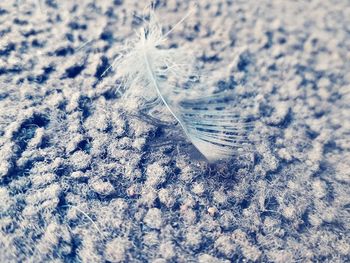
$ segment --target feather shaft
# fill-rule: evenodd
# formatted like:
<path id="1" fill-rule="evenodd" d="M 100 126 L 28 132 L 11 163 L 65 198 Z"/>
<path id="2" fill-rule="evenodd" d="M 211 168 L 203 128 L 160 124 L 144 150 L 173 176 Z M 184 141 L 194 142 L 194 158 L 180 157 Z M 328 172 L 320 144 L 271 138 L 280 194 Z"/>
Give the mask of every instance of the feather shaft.
<path id="1" fill-rule="evenodd" d="M 184 131 L 187 136 L 189 136 L 185 127 L 182 123 L 182 122 L 177 116 L 171 108 L 164 97 L 160 91 L 158 84 L 158 83 L 150 65 L 147 53 L 144 50 L 143 54 L 146 66 L 147 71 L 153 85 L 158 95 L 162 101 L 169 111 L 174 117 L 180 125 Z"/>

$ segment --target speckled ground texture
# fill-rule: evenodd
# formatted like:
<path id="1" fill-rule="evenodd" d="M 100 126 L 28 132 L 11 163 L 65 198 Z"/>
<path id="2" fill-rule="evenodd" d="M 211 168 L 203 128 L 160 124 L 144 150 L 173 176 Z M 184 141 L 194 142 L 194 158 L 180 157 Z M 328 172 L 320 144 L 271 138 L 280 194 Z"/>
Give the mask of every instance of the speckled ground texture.
<path id="1" fill-rule="evenodd" d="M 348 0 L 266 1 L 203 0 L 199 2 L 195 13 L 169 35 L 169 44 L 193 50 L 198 61 L 206 70 L 212 85 L 234 90 L 236 86 L 253 87 L 260 97 L 259 118 L 268 134 L 249 158 L 236 158 L 228 164 L 208 165 L 205 161 L 191 159 L 179 125 L 165 125 L 128 109 L 132 101 L 123 101 L 115 91 L 116 86 L 113 71 L 102 78 L 102 72 L 111 64 L 124 40 L 134 36 L 134 30 L 142 26 L 142 17 L 148 2 L 135 0 L 93 1 L 10 0 L 0 2 L 0 262 L 299 262 L 349 262 L 350 245 L 350 4 Z M 189 4 L 185 1 L 157 1 L 156 12 L 166 31 L 186 14 Z M 181 139 L 173 140 L 169 130 Z"/>

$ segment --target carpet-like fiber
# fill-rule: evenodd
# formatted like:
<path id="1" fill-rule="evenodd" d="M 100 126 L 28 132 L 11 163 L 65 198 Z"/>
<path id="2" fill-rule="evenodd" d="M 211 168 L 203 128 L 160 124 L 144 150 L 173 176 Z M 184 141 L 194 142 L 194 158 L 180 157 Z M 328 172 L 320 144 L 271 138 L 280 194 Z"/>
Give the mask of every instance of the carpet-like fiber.
<path id="1" fill-rule="evenodd" d="M 134 101 L 121 99 L 115 91 L 117 85 L 113 70 L 101 77 L 118 53 L 118 49 L 141 25 L 147 1 L 129 0 L 73 0 L 12 0 L 0 2 L 0 262 L 319 262 L 350 262 L 350 5 L 348 0 L 281 1 L 209 0 L 199 1 L 196 12 L 169 35 L 169 45 L 194 51 L 198 62 L 209 77 L 208 86 L 215 85 L 222 89 L 252 88 L 259 97 L 258 113 L 263 125 L 259 128 L 267 135 L 253 153 L 225 164 L 209 165 L 203 160 L 193 160 L 179 125 L 167 125 L 132 110 Z M 166 31 L 188 12 L 189 1 L 156 1 L 156 13 Z"/>

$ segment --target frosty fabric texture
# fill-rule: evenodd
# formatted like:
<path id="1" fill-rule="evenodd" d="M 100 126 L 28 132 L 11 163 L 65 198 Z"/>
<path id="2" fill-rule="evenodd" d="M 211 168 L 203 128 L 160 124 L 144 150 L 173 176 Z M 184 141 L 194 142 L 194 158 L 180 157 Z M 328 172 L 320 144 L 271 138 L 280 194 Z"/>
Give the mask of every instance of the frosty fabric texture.
<path id="1" fill-rule="evenodd" d="M 258 107 L 266 142 L 257 145 L 254 156 L 236 158 L 228 164 L 208 166 L 206 162 L 189 157 L 189 145 L 184 145 L 180 127 L 175 125 L 170 115 L 168 120 L 147 117 L 137 112 L 129 114 L 138 102 L 131 99 L 121 100 L 116 90 L 115 74 L 111 70 L 102 78 L 102 74 L 111 64 L 124 40 L 129 38 L 140 25 L 146 3 L 138 1 L 23 1 L 1 1 L 0 9 L 0 262 L 232 262 L 245 260 L 255 262 L 308 262 L 312 261 L 345 262 L 350 260 L 349 208 L 350 192 L 350 7 L 348 1 L 327 0 L 297 1 L 243 1 L 205 0 L 200 2 L 195 13 L 168 36 L 170 44 L 194 50 L 199 64 L 209 76 L 208 85 L 226 89 L 252 89 L 260 98 Z M 168 30 L 188 12 L 188 1 L 156 1 L 156 12 L 164 30 Z"/>

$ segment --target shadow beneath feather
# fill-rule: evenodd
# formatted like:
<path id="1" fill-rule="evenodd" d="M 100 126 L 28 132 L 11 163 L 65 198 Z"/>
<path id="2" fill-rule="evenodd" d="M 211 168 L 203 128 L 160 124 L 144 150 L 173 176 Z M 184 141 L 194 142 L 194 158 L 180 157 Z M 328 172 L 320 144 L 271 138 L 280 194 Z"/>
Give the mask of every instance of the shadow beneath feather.
<path id="1" fill-rule="evenodd" d="M 181 128 L 178 123 L 170 123 L 161 121 L 152 117 L 147 114 L 142 113 L 137 116 L 144 121 L 153 125 L 157 126 L 157 128 L 153 134 L 149 136 L 147 144 L 147 150 L 150 153 L 160 152 L 166 154 L 170 157 L 175 157 L 181 155 L 185 155 L 190 161 L 193 164 L 204 168 L 200 177 L 205 178 L 208 182 L 211 181 L 218 187 L 229 188 L 238 183 L 248 174 L 250 174 L 258 160 L 253 151 L 250 151 L 249 147 L 237 149 L 236 154 L 228 159 L 213 162 L 209 162 L 206 158 L 188 139 L 182 132 Z"/>
<path id="2" fill-rule="evenodd" d="M 255 157 L 253 153 L 248 153 L 241 155 L 233 156 L 232 158 L 225 160 L 218 161 L 214 163 L 209 163 L 205 172 L 204 175 L 207 181 L 212 181 L 217 187 L 221 187 L 225 189 L 232 189 L 234 185 L 236 185 L 249 174 L 252 174 L 252 172 L 256 163 Z"/>
<path id="3" fill-rule="evenodd" d="M 180 155 L 185 153 L 189 158 L 193 162 L 208 162 L 204 156 L 198 150 L 181 132 L 180 128 L 175 125 L 162 125 L 157 128 L 155 133 L 152 137 L 148 142 L 148 146 L 154 151 L 159 151 L 168 148 L 167 153 L 170 155 Z"/>

